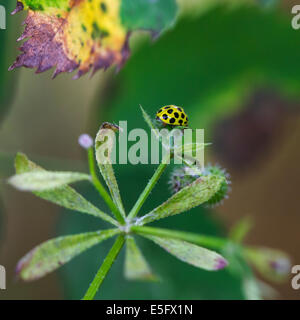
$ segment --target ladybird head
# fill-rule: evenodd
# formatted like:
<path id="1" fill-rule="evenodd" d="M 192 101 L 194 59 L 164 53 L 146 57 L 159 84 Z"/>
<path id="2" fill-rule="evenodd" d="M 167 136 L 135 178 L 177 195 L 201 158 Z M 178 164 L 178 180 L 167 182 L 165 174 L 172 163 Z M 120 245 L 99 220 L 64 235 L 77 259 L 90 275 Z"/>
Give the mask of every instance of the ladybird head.
<path id="1" fill-rule="evenodd" d="M 156 114 L 156 119 L 166 125 L 177 126 L 188 126 L 188 118 L 183 108 L 173 105 L 169 105 L 162 107 Z"/>

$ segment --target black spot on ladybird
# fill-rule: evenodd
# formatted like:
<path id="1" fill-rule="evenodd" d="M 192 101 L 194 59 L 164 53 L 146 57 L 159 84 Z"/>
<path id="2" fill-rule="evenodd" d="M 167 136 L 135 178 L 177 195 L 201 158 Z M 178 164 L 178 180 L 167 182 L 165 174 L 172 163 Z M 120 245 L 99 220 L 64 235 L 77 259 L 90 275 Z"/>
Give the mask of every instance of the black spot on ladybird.
<path id="1" fill-rule="evenodd" d="M 172 108 L 171 110 L 170 108 L 167 112 L 170 114 L 174 113 L 173 112 Z"/>
<path id="2" fill-rule="evenodd" d="M 176 111 L 174 114 L 175 118 L 178 118 L 179 116 L 179 115 Z"/>
<path id="3" fill-rule="evenodd" d="M 163 108 L 166 110 L 170 108 L 170 107 L 171 106 L 167 106 Z"/>
<path id="4" fill-rule="evenodd" d="M 170 121 L 171 124 L 175 122 L 175 118 L 171 118 Z"/>
<path id="5" fill-rule="evenodd" d="M 180 119 L 179 122 L 181 125 L 183 122 L 183 120 Z"/>
<path id="6" fill-rule="evenodd" d="M 182 113 L 181 116 L 182 119 L 186 118 L 185 117 L 184 113 Z"/>
<path id="7" fill-rule="evenodd" d="M 162 112 L 162 109 L 161 109 L 157 112 L 160 113 Z"/>
<path id="8" fill-rule="evenodd" d="M 179 110 L 177 111 L 182 112 L 182 109 L 180 108 L 177 109 Z"/>
<path id="9" fill-rule="evenodd" d="M 163 116 L 162 116 L 164 120 L 167 120 L 168 119 L 168 115 L 167 114 L 163 114 Z"/>

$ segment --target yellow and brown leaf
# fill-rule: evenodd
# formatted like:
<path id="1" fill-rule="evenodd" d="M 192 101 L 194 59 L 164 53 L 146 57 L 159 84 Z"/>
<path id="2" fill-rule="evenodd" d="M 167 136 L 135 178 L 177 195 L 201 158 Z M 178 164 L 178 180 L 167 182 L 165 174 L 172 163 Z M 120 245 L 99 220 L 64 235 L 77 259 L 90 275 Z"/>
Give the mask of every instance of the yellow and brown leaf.
<path id="1" fill-rule="evenodd" d="M 37 73 L 43 72 L 55 66 L 54 77 L 63 72 L 71 72 L 78 69 L 78 71 L 74 78 L 78 78 L 92 69 L 94 72 L 101 68 L 105 69 L 112 65 L 116 65 L 120 68 L 129 56 L 128 38 L 130 33 L 121 22 L 120 14 L 121 0 L 23 0 L 17 2 L 17 6 L 13 14 L 23 10 L 28 10 L 28 14 L 25 22 L 25 31 L 18 41 L 27 39 L 21 47 L 21 53 L 9 70 L 23 66 L 30 68 L 36 68 Z"/>

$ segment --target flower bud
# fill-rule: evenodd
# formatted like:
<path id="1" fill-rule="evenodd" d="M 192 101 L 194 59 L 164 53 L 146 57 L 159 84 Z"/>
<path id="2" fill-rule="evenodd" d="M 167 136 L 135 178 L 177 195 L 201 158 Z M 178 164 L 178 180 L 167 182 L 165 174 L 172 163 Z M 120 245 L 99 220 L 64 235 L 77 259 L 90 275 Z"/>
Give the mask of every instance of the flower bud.
<path id="1" fill-rule="evenodd" d="M 273 270 L 279 275 L 285 275 L 289 274 L 291 267 L 291 263 L 289 259 L 285 258 L 278 258 L 278 259 L 271 261 L 270 260 L 270 265 Z"/>
<path id="2" fill-rule="evenodd" d="M 230 183 L 231 185 L 230 177 L 229 173 L 226 172 L 226 170 L 217 165 L 213 166 L 209 165 L 209 166 L 205 168 L 203 175 L 206 175 L 211 174 L 219 176 L 223 176 L 225 179 L 221 186 L 219 190 L 210 200 L 205 203 L 209 207 L 213 207 L 218 205 L 223 202 L 223 200 L 228 198 L 228 194 L 231 190 Z"/>
<path id="3" fill-rule="evenodd" d="M 228 198 L 228 193 L 230 190 L 229 184 L 231 183 L 229 180 L 229 174 L 223 169 L 218 166 L 212 166 L 210 165 L 205 168 L 203 172 L 199 174 L 195 169 L 194 171 L 189 167 L 181 167 L 174 170 L 171 175 L 169 183 L 171 191 L 175 193 L 179 191 L 183 188 L 190 184 L 200 177 L 203 176 L 212 175 L 223 176 L 225 179 L 221 186 L 219 190 L 210 200 L 205 203 L 206 206 L 215 206 L 221 203 L 223 199 Z"/>
<path id="4" fill-rule="evenodd" d="M 85 149 L 87 149 L 93 146 L 93 140 L 90 135 L 86 134 L 83 134 L 79 136 L 78 142 L 81 147 Z"/>

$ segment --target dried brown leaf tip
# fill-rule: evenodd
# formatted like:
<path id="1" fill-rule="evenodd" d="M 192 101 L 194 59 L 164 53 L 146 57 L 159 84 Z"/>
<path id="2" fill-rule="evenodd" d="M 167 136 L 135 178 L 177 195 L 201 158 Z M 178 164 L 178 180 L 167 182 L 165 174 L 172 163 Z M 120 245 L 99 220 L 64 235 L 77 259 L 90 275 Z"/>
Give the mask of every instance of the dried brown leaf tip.
<path id="1" fill-rule="evenodd" d="M 39 73 L 55 67 L 53 77 L 63 72 L 71 72 L 77 69 L 78 71 L 74 78 L 76 79 L 91 70 L 94 74 L 98 69 L 105 69 L 112 65 L 116 65 L 119 69 L 129 56 L 129 52 L 128 41 L 129 33 L 121 23 L 120 12 L 120 0 L 115 0 L 111 1 L 105 0 L 44 0 L 40 1 L 36 0 L 23 0 L 17 2 L 17 6 L 13 14 L 23 10 L 28 10 L 28 15 L 25 21 L 25 31 L 18 41 L 27 39 L 21 47 L 21 53 L 10 68 L 10 70 L 20 67 L 36 68 L 36 72 Z"/>
<path id="2" fill-rule="evenodd" d="M 115 132 L 121 131 L 121 128 L 115 124 L 109 123 L 110 122 L 105 122 L 101 125 L 100 129 L 102 130 L 103 129 L 109 129 L 114 131 Z"/>

